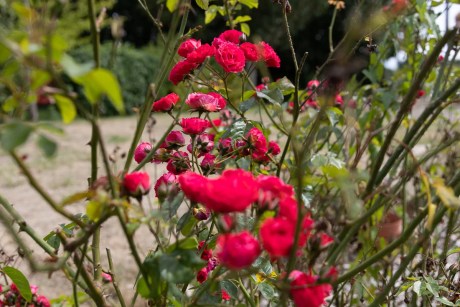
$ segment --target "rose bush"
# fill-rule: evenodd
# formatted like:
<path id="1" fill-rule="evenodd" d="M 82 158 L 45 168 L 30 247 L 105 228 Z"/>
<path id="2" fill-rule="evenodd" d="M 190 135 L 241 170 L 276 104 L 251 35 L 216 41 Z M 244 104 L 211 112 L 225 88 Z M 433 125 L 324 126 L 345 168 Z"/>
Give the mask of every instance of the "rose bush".
<path id="1" fill-rule="evenodd" d="M 258 1 L 224 1 L 223 6 L 197 1 L 208 23 L 218 13 L 224 16 L 230 28 L 207 42 L 197 39 L 198 27 L 185 32 L 190 3 L 166 1 L 166 7 L 174 16 L 167 37 L 161 31 L 164 47 L 163 65 L 149 88 L 143 106 L 139 110 L 132 142 L 121 162 L 109 154 L 98 124 L 98 104 L 105 95 L 121 113 L 123 109 L 119 84 L 111 72 L 98 66 L 99 20 L 92 12 L 90 17 L 95 54 L 95 68 L 73 62 L 53 34 L 54 21 L 37 12 L 48 9 L 15 3 L 15 11 L 24 35 L 7 35 L 0 38 L 0 63 L 8 93 L 1 110 L 0 144 L 40 196 L 67 221 L 44 237 L 32 229 L 8 201 L 0 197 L 0 219 L 34 269 L 62 270 L 73 285 L 74 293 L 66 302 L 73 306 L 90 299 L 98 306 L 108 305 L 107 288 L 113 287 L 119 305 L 126 306 L 126 299 L 118 287 L 119 283 L 135 283 L 134 304 L 141 299 L 154 306 L 185 305 L 280 305 L 311 306 L 334 305 L 431 304 L 458 305 L 457 268 L 447 258 L 458 253 L 456 246 L 460 185 L 457 151 L 459 137 L 458 125 L 442 111 L 457 102 L 460 83 L 453 53 L 457 54 L 458 26 L 443 33 L 426 25 L 435 17 L 429 7 L 438 4 L 391 0 L 362 15 L 354 15 L 340 44 L 329 34 L 330 54 L 324 65 L 311 72 L 311 81 L 303 81 L 307 52 L 299 59 L 289 32 L 289 14 L 297 4 L 282 0 L 272 4 L 283 14 L 285 43 L 292 53 L 295 74 L 271 82 L 268 70 L 288 65 L 267 42 L 270 38 L 250 36 L 249 16 L 236 16 L 242 6 L 256 8 Z M 29 135 L 36 134 L 38 146 L 49 156 L 55 153 L 54 143 L 44 132 L 46 125 L 24 122 L 22 113 L 35 99 L 40 104 L 47 95 L 59 106 L 64 122 L 71 122 L 79 109 L 91 125 L 91 173 L 87 190 L 77 192 L 58 202 L 41 184 L 20 152 Z M 128 281 L 118 274 L 109 249 L 105 258 L 100 251 L 100 233 L 108 219 L 118 219 L 138 274 L 136 280 Z M 0 289 L 0 305 L 50 306 L 46 298 L 37 294 L 20 272 L 0 262 L 0 271 L 6 282 Z M 143 130 L 151 131 L 160 112 L 171 121 L 160 138 L 143 140 Z M 392 73 L 385 72 L 383 61 L 395 51 L 405 52 L 408 61 Z M 46 261 L 36 260 L 17 230 L 24 232 L 50 256 Z M 144 239 L 149 253 L 140 254 L 135 233 L 143 226 L 152 236 Z M 346 9 L 345 1 L 328 1 L 332 11 L 331 30 L 336 16 Z M 86 204 L 85 214 L 73 215 L 67 208 L 78 201 Z M 31 41 L 25 38 L 40 35 L 29 31 L 42 22 L 49 33 Z M 159 91 L 167 81 L 174 91 L 160 98 Z M 61 79 L 68 78 L 81 88 L 75 93 Z M 12 62 L 21 71 L 10 76 L 5 70 Z M 94 107 L 91 113 L 82 108 L 82 95 Z M 417 116 L 410 112 L 425 100 L 428 104 Z M 155 179 L 150 167 L 153 163 L 162 173 Z M 390 236 L 385 232 L 390 222 L 396 224 Z M 84 298 L 79 298 L 76 288 L 84 290 Z M 382 47 L 376 52 L 375 36 Z M 162 24 L 152 16 L 160 32 Z"/>

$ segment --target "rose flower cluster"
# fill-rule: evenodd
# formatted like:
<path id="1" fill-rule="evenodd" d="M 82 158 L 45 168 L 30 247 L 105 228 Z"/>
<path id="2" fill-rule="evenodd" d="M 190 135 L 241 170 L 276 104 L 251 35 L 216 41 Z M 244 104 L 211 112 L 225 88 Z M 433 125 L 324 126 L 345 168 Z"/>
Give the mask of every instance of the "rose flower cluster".
<path id="1" fill-rule="evenodd" d="M 178 49 L 178 53 L 182 58 L 172 69 L 169 76 L 169 80 L 176 85 L 183 80 L 197 68 L 208 58 L 214 58 L 216 63 L 227 73 L 239 73 L 243 71 L 247 62 L 263 62 L 269 67 L 280 67 L 280 59 L 271 46 L 263 41 L 256 44 L 248 42 L 244 42 L 245 36 L 243 33 L 237 30 L 227 30 L 214 39 L 212 44 L 202 44 L 200 40 L 190 39 L 183 42 Z"/>
<path id="2" fill-rule="evenodd" d="M 0 296 L 3 294 L 3 299 L 0 297 L 0 306 L 18 306 L 41 307 L 50 307 L 51 305 L 48 299 L 44 296 L 38 294 L 38 286 L 34 285 L 30 285 L 30 289 L 32 294 L 32 298 L 31 302 L 27 302 L 25 298 L 22 297 L 16 284 L 13 283 L 9 285 L 9 289 L 4 291 L 2 285 L 0 285 Z"/>
<path id="3" fill-rule="evenodd" d="M 188 200 L 194 217 L 200 221 L 207 221 L 212 214 L 218 231 L 213 251 L 205 240 L 199 243 L 197 254 L 207 263 L 197 273 L 196 278 L 199 283 L 203 283 L 217 266 L 223 266 L 231 270 L 248 270 L 256 259 L 264 253 L 282 269 L 290 255 L 300 256 L 309 247 L 316 246 L 318 251 L 324 249 L 333 239 L 323 232 L 315 230 L 315 222 L 303 208 L 299 211 L 293 187 L 285 183 L 278 176 L 258 175 L 243 169 L 229 169 L 227 161 L 236 161 L 243 158 L 262 169 L 272 163 L 277 164 L 276 157 L 281 151 L 278 143 L 268 140 L 261 129 L 249 125 L 239 137 L 228 137 L 224 130 L 234 124 L 234 118 L 226 107 L 229 99 L 212 88 L 206 92 L 195 92 L 188 94 L 183 101 L 192 112 L 197 112 L 198 116 L 177 120 L 178 129 L 170 131 L 156 146 L 148 142 L 139 143 L 133 156 L 136 162 L 165 163 L 168 172 L 162 175 L 154 185 L 155 194 L 161 203 L 181 191 Z M 168 79 L 176 85 L 208 59 L 212 58 L 227 73 L 241 73 L 248 62 L 263 61 L 268 67 L 279 67 L 280 61 L 273 49 L 263 41 L 257 44 L 245 42 L 243 33 L 236 30 L 229 30 L 216 37 L 211 44 L 204 44 L 194 39 L 188 39 L 179 46 L 178 53 L 182 58 L 172 69 Z M 308 273 L 293 270 L 288 277 L 291 287 L 290 294 L 297 306 L 305 306 L 304 301 L 312 302 L 309 306 L 320 306 L 332 290 L 327 281 L 333 274 L 319 277 L 312 274 L 313 268 L 308 268 Z M 135 172 L 124 175 L 122 186 L 126 195 L 138 198 L 148 193 L 151 187 L 149 176 L 146 172 Z M 182 99 L 178 94 L 171 93 L 153 102 L 152 112 L 170 112 Z M 238 223 L 238 214 L 246 214 L 250 211 L 256 213 L 256 223 L 249 228 Z M 312 83 L 308 85 L 312 101 L 317 98 L 313 94 L 319 83 Z M 219 118 L 210 121 L 210 112 L 219 112 Z M 279 274 L 280 281 L 286 279 L 286 274 Z M 227 293 L 222 293 L 223 298 L 230 299 Z M 294 237 L 299 230 L 297 242 Z"/>

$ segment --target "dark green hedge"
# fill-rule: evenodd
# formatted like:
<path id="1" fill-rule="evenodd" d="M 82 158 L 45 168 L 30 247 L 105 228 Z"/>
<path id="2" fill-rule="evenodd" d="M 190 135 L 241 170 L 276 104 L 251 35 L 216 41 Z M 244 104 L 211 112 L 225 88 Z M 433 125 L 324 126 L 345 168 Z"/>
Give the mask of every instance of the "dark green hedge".
<path id="1" fill-rule="evenodd" d="M 134 114 L 133 109 L 140 107 L 144 101 L 148 85 L 153 79 L 160 63 L 160 51 L 152 47 L 140 49 L 136 49 L 127 45 L 119 46 L 116 50 L 115 57 L 111 57 L 113 53 L 112 44 L 105 44 L 101 46 L 101 66 L 110 69 L 116 76 L 120 84 L 127 114 Z M 73 49 L 70 54 L 76 61 L 80 63 L 92 61 L 93 57 L 92 48 L 90 44 L 82 47 Z M 104 101 L 101 105 L 100 109 L 101 115 L 108 116 L 118 115 L 116 111 L 108 101 Z M 111 64 L 111 58 L 115 59 Z"/>

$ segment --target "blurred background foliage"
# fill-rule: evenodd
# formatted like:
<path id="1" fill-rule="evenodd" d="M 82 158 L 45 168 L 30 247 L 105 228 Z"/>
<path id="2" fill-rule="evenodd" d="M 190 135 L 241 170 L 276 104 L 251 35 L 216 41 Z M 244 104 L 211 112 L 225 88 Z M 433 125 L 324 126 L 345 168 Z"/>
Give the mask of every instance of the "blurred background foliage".
<path id="1" fill-rule="evenodd" d="M 101 66 L 113 71 L 121 83 L 127 114 L 132 114 L 143 101 L 148 87 L 161 63 L 162 44 L 158 30 L 140 3 L 134 0 L 97 0 L 96 5 L 96 13 L 99 17 L 101 42 Z M 342 39 L 349 25 L 359 26 L 363 21 L 361 16 L 369 16 L 371 11 L 387 4 L 388 0 L 345 0 L 346 8 L 335 12 L 334 5 L 330 5 L 327 0 L 306 1 L 302 0 L 290 0 L 291 12 L 289 16 L 290 29 L 298 58 L 306 52 L 310 52 L 301 77 L 301 84 L 306 84 L 329 56 L 329 29 L 333 15 L 336 14 L 332 35 L 334 46 Z M 54 28 L 56 35 L 64 39 L 66 47 L 77 62 L 90 62 L 93 57 L 90 42 L 90 28 L 86 1 L 66 0 L 50 0 L 46 1 L 31 1 L 32 7 L 43 16 L 55 21 Z M 270 74 L 273 80 L 286 76 L 292 79 L 294 74 L 290 51 L 286 42 L 280 5 L 269 0 L 246 0 L 258 5 L 256 10 L 244 5 L 239 5 L 238 16 L 247 16 L 250 20 L 244 22 L 250 30 L 251 34 L 248 39 L 254 42 L 263 40 L 272 45 L 281 58 L 281 68 L 265 71 L 264 75 Z M 229 27 L 225 25 L 225 18 L 219 14 L 211 21 L 205 24 L 205 13 L 195 2 L 191 1 L 193 6 L 188 19 L 187 30 L 202 25 L 202 29 L 193 35 L 205 42 L 211 42 L 213 38 Z M 19 20 L 13 8 L 14 0 L 0 0 L 0 26 L 5 33 L 15 33 Z M 167 34 L 172 15 L 166 6 L 167 0 L 140 0 L 149 8 L 150 14 L 162 22 L 162 31 Z M 113 107 L 107 101 L 101 104 L 101 115 L 113 115 L 117 114 Z M 357 48 L 354 57 L 363 57 L 369 63 L 369 53 L 366 48 Z M 388 48 L 377 58 L 381 61 L 394 55 L 394 51 Z M 373 43 L 378 43 L 388 35 L 382 31 L 373 35 Z M 164 95 L 173 88 L 168 81 L 159 94 Z M 222 6 L 223 0 L 210 0 L 209 6 Z M 7 96 L 4 88 L 0 88 L 0 98 Z M 421 19 L 414 14 L 412 22 L 416 23 Z M 243 26 L 237 24 L 238 29 Z M 416 1 L 422 3 L 427 1 Z"/>

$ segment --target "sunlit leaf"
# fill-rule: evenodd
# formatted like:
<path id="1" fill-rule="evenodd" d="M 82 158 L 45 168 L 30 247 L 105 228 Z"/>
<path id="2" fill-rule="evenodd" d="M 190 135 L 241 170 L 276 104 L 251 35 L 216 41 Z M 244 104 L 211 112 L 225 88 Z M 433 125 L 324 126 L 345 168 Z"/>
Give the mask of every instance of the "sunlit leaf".
<path id="1" fill-rule="evenodd" d="M 76 108 L 72 100 L 64 96 L 55 94 L 57 95 L 52 96 L 56 99 L 56 103 L 60 111 L 61 116 L 64 123 L 67 124 L 71 123 L 73 121 L 77 114 Z"/>
<path id="2" fill-rule="evenodd" d="M 30 287 L 30 285 L 27 279 L 22 272 L 12 267 L 6 266 L 7 267 L 3 267 L 2 271 L 8 276 L 17 287 L 21 295 L 27 302 L 31 302 L 32 298 L 32 293 Z"/>
<path id="3" fill-rule="evenodd" d="M 166 6 L 168 10 L 172 13 L 174 11 L 175 11 L 178 6 L 179 2 L 179 0 L 166 0 Z"/>

